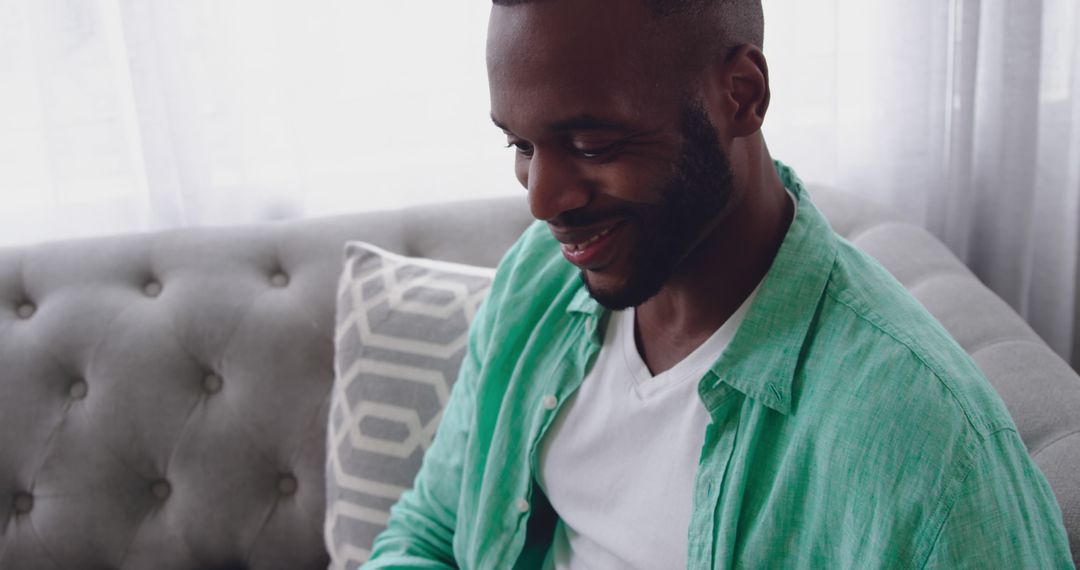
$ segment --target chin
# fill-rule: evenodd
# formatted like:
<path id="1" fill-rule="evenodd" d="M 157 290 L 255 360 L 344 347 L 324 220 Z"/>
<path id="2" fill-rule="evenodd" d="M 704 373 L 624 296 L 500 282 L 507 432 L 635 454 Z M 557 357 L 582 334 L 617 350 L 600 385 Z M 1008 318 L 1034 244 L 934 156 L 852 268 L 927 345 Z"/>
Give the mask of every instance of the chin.
<path id="1" fill-rule="evenodd" d="M 634 275 L 628 278 L 615 278 L 607 275 L 601 276 L 582 271 L 580 276 L 590 295 L 595 301 L 608 310 L 619 311 L 638 306 L 656 295 L 660 290 L 666 279 L 657 274 Z"/>

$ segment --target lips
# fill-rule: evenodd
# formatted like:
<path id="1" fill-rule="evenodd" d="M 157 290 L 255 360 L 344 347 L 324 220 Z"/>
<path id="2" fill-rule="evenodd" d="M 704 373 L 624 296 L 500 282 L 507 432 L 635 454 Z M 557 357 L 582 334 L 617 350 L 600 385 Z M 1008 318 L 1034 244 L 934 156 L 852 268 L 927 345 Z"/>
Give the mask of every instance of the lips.
<path id="1" fill-rule="evenodd" d="M 614 222 L 605 226 L 565 233 L 553 230 L 557 238 L 562 244 L 562 253 L 567 260 L 582 269 L 596 269 L 606 264 L 615 253 L 613 248 L 614 238 L 622 224 L 621 222 Z"/>
<path id="2" fill-rule="evenodd" d="M 616 227 L 613 225 L 602 230 L 591 237 L 579 243 L 567 243 L 563 246 L 572 252 L 580 252 L 587 248 L 590 245 L 595 243 L 608 234 Z"/>

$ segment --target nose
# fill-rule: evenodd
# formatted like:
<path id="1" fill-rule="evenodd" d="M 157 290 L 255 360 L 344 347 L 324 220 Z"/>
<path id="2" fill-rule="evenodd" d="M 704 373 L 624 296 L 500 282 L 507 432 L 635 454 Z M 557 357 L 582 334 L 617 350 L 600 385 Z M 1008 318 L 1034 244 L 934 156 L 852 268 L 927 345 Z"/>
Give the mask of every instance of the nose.
<path id="1" fill-rule="evenodd" d="M 581 208 L 589 203 L 589 191 L 587 185 L 580 179 L 573 164 L 567 159 L 552 153 L 542 153 L 537 149 L 529 162 L 526 183 L 529 204 L 532 215 L 538 220 L 549 221 L 554 219 L 565 212 Z"/>

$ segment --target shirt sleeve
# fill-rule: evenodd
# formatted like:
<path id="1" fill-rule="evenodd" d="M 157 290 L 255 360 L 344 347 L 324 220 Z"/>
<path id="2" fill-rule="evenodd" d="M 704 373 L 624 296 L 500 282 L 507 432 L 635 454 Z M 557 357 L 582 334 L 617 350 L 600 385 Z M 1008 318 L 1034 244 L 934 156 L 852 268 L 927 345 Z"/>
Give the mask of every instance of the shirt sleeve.
<path id="1" fill-rule="evenodd" d="M 391 510 L 387 528 L 375 539 L 371 555 L 363 569 L 435 569 L 456 568 L 453 546 L 466 450 L 475 411 L 476 383 L 482 360 L 480 355 L 489 335 L 486 316 L 489 303 L 485 302 L 479 311 L 470 330 L 467 350 L 457 381 L 452 389 L 440 424 L 431 446 L 426 453 L 412 489 L 405 492 Z"/>
<path id="2" fill-rule="evenodd" d="M 1002 429 L 988 436 L 977 453 L 922 568 L 931 569 L 1009 569 L 1026 568 L 1055 569 L 1074 568 L 1059 506 L 1047 481 L 1030 458 L 1018 434 L 1013 429 Z"/>

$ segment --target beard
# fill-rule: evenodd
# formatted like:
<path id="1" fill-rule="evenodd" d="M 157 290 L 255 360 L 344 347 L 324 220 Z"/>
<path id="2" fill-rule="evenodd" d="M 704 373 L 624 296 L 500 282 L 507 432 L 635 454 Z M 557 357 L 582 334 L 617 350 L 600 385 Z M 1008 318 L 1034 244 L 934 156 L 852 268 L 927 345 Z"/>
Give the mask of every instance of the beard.
<path id="1" fill-rule="evenodd" d="M 680 110 L 680 132 L 684 140 L 669 179 L 660 185 L 658 192 L 662 202 L 642 218 L 643 236 L 621 287 L 602 289 L 591 284 L 584 270 L 580 275 L 591 296 L 601 305 L 610 310 L 622 310 L 640 305 L 657 294 L 670 279 L 704 236 L 707 229 L 726 207 L 734 188 L 734 177 L 729 160 L 721 145 L 717 131 L 700 105 L 693 103 L 682 103 Z"/>

